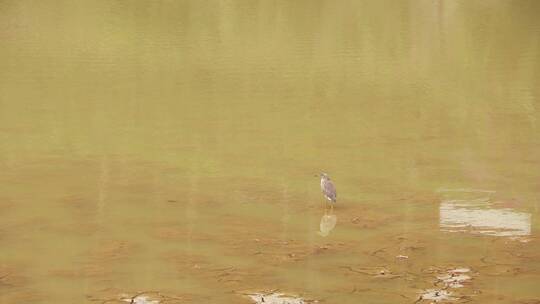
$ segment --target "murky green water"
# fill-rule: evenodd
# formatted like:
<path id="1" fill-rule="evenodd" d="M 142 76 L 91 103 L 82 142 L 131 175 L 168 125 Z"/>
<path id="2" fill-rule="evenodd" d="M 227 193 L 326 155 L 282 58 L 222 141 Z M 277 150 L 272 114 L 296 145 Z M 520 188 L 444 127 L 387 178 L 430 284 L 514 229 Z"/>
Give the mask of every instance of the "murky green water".
<path id="1" fill-rule="evenodd" d="M 540 1 L 130 1 L 5 1 L 0 4 L 0 303 L 119 303 L 140 293 L 163 303 L 254 303 L 262 293 L 276 292 L 326 303 L 428 303 L 435 301 L 487 303 L 538 303 L 540 279 L 540 134 Z M 326 207 L 315 173 L 327 171 L 337 186 L 339 200 L 333 211 Z"/>

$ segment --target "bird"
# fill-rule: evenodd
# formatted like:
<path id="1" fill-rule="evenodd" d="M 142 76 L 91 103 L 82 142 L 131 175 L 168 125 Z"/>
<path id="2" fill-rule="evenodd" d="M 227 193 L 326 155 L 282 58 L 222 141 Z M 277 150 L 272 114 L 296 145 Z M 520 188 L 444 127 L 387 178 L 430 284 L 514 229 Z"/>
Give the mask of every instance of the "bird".
<path id="1" fill-rule="evenodd" d="M 337 197 L 336 189 L 328 174 L 324 173 L 320 174 L 321 179 L 320 184 L 322 192 L 324 196 L 330 203 L 333 208 L 333 203 L 336 203 Z"/>

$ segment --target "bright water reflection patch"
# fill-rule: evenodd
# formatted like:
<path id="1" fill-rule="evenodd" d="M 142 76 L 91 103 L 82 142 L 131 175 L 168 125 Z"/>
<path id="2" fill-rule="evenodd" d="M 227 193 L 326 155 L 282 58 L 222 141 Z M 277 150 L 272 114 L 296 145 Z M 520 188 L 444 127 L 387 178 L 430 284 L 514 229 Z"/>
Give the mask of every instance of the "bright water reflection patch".
<path id="1" fill-rule="evenodd" d="M 421 296 L 420 300 L 430 300 L 436 302 L 438 302 L 448 300 L 455 300 L 455 299 L 449 291 L 445 290 L 430 289 L 425 291 L 424 292 Z"/>
<path id="2" fill-rule="evenodd" d="M 494 208 L 491 202 L 490 196 L 492 191 L 483 190 L 461 189 L 454 190 L 448 189 L 438 191 L 444 195 L 440 205 L 440 214 L 439 221 L 441 230 L 449 232 L 464 232 L 496 236 L 513 237 L 527 236 L 531 234 L 531 213 L 520 212 L 510 208 Z"/>
<path id="3" fill-rule="evenodd" d="M 289 296 L 279 293 L 272 293 L 268 294 L 256 293 L 258 294 L 253 294 L 247 295 L 257 304 L 263 304 L 261 303 L 268 304 L 304 304 L 305 302 L 302 298 Z"/>
<path id="4" fill-rule="evenodd" d="M 150 299 L 149 297 L 141 295 L 130 299 L 123 299 L 123 301 L 132 304 L 159 304 L 160 302 L 159 300 L 155 299 Z"/>
<path id="5" fill-rule="evenodd" d="M 472 279 L 471 278 L 470 276 L 466 274 L 470 271 L 468 268 L 459 268 L 450 270 L 445 274 L 444 274 L 437 276 L 437 278 L 440 282 L 444 283 L 447 287 L 452 288 L 459 288 L 464 287 L 464 283 L 465 284 Z"/>

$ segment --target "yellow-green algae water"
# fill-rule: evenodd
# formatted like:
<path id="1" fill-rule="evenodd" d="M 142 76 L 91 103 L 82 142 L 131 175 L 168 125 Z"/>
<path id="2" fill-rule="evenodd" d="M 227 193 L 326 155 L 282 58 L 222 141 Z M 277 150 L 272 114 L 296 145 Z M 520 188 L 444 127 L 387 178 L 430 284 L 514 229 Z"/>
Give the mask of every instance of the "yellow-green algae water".
<path id="1" fill-rule="evenodd" d="M 540 303 L 540 263 L 540 5 L 539 1 L 132 1 L 44 1 L 8 0 L 0 2 L 0 303 L 142 303 L 144 298 L 163 303 L 251 303 L 272 292 L 320 303 Z M 338 201 L 333 211 L 326 207 L 315 174 L 325 170 L 337 185 Z"/>

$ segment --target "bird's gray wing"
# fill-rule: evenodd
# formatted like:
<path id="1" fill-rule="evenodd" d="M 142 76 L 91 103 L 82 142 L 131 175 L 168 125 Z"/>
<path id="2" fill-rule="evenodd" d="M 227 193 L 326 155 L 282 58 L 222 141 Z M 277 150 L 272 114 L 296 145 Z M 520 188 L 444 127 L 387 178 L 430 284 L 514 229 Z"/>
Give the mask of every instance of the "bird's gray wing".
<path id="1" fill-rule="evenodd" d="M 326 195 L 327 196 L 331 199 L 335 201 L 337 197 L 336 189 L 332 181 L 327 181 L 324 186 L 324 191 Z"/>

